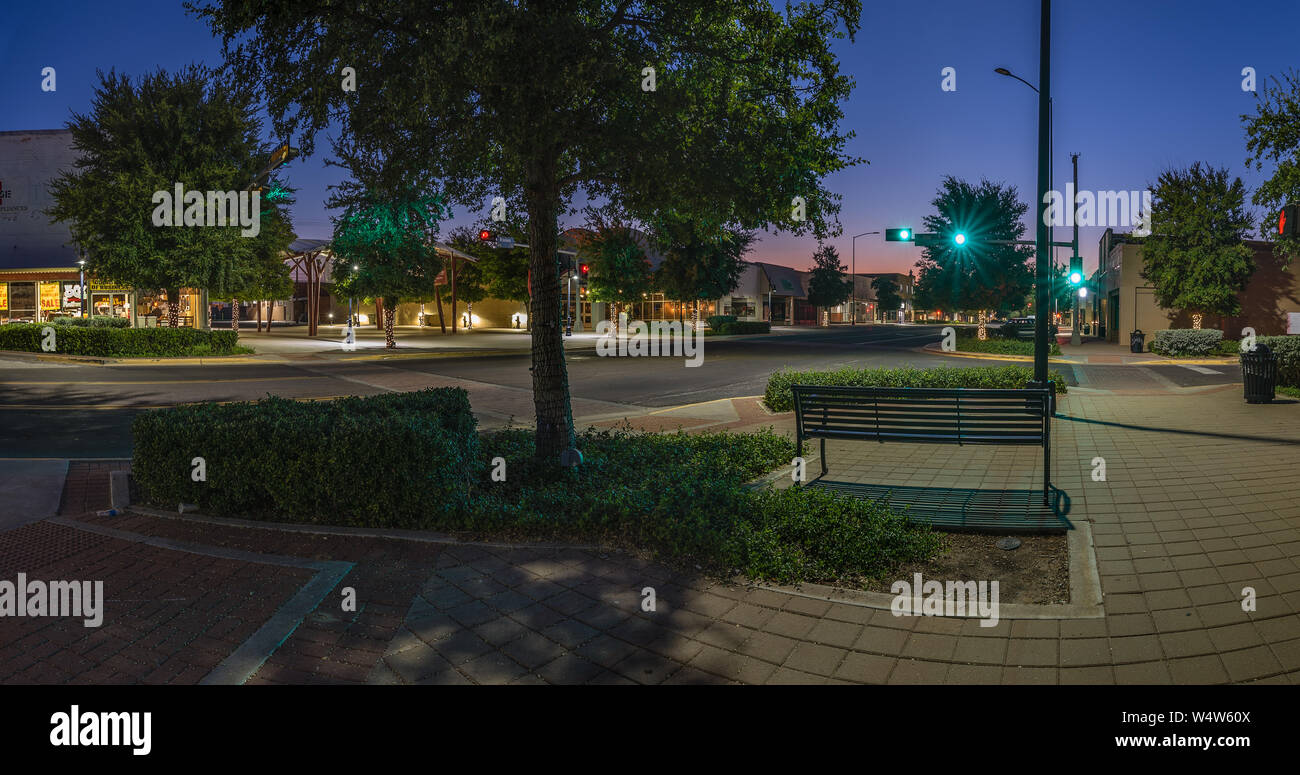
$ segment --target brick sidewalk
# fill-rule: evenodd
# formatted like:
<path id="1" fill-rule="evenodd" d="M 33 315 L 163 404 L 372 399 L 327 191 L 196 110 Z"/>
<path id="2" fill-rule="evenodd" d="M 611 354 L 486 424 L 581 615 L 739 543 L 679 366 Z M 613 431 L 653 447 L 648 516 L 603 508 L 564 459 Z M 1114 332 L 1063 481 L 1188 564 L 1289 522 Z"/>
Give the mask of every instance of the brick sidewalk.
<path id="1" fill-rule="evenodd" d="M 1235 395 L 1222 391 L 1187 395 L 1131 396 L 1072 394 L 1063 400 L 1054 426 L 1053 481 L 1073 498 L 1072 520 L 1090 522 L 1104 597 L 1103 619 L 1006 619 L 987 629 L 971 619 L 895 617 L 886 611 L 698 577 L 630 557 L 574 549 L 498 548 L 294 533 L 133 516 L 106 519 L 77 514 L 83 524 L 196 547 L 355 563 L 248 682 L 507 683 L 867 682 L 872 683 L 1137 683 L 1300 682 L 1300 482 L 1300 403 L 1247 406 Z M 195 681 L 211 670 L 304 584 L 312 573 L 267 562 L 242 562 L 91 533 L 46 521 L 0 536 L 4 579 L 21 570 L 33 576 L 105 577 L 109 597 L 132 598 L 131 606 L 110 605 L 104 627 L 93 631 L 61 620 L 0 620 L 0 681 Z M 1022 487 L 1036 480 L 1034 465 L 1014 450 L 832 443 L 832 471 L 875 481 L 951 482 L 959 486 Z M 64 507 L 91 511 L 107 499 L 107 469 L 82 465 L 70 472 Z M 790 427 L 789 415 L 768 416 L 749 399 L 735 399 L 733 422 L 718 413 L 691 427 Z M 343 586 L 357 590 L 358 612 L 343 612 L 339 603 Z M 1242 588 L 1257 592 L 1257 610 L 1242 611 Z M 643 587 L 655 588 L 656 610 L 641 609 Z M 1092 480 L 1096 456 L 1106 460 L 1106 481 Z"/>

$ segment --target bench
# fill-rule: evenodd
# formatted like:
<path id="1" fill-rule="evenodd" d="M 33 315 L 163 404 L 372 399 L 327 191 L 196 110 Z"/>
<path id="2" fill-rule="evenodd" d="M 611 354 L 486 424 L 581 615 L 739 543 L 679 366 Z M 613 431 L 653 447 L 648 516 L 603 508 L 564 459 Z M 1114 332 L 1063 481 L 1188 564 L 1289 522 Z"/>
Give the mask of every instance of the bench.
<path id="1" fill-rule="evenodd" d="M 908 508 L 915 520 L 941 526 L 975 529 L 1046 531 L 1065 530 L 1066 524 L 1059 513 L 1060 492 L 1053 503 L 1050 475 L 1050 435 L 1054 396 L 1050 389 L 967 389 L 859 387 L 793 385 L 797 451 L 802 458 L 804 440 L 820 440 L 821 478 L 808 484 Z M 823 481 L 828 472 L 826 439 L 969 445 L 1031 445 L 1043 448 L 1043 490 L 1003 491 L 876 485 Z"/>

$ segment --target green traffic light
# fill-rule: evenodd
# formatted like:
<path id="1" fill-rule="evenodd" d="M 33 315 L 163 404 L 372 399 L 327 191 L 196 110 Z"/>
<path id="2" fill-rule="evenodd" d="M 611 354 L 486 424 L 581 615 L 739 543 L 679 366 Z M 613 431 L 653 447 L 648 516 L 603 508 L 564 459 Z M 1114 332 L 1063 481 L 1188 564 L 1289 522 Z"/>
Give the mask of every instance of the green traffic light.
<path id="1" fill-rule="evenodd" d="M 912 241 L 914 235 L 910 228 L 894 228 L 885 230 L 885 237 L 886 241 L 901 241 L 903 242 Z"/>
<path id="2" fill-rule="evenodd" d="M 1083 277 L 1081 273 L 1077 271 L 1072 271 L 1069 276 L 1069 282 L 1073 285 L 1077 285 L 1082 282 Z"/>
<path id="3" fill-rule="evenodd" d="M 957 232 L 953 238 L 954 243 L 959 246 L 965 246 L 967 239 L 966 235 L 962 232 Z"/>

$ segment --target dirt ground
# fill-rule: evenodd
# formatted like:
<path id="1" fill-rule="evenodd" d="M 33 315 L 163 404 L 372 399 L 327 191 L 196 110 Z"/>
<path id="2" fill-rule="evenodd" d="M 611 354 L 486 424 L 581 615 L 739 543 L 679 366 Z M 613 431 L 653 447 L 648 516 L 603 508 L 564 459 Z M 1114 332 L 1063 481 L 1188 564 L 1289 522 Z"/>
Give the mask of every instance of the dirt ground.
<path id="1" fill-rule="evenodd" d="M 999 581 L 999 602 L 1022 604 L 1064 604 L 1070 602 L 1068 545 L 1065 535 L 1016 536 L 1023 544 L 1014 550 L 999 549 L 995 543 L 1004 536 L 967 533 L 949 533 L 944 536 L 944 552 L 929 562 L 904 564 L 893 576 L 866 586 L 867 590 L 888 593 L 894 581 L 902 579 L 910 583 L 915 573 L 920 573 L 925 580 L 951 581 Z"/>

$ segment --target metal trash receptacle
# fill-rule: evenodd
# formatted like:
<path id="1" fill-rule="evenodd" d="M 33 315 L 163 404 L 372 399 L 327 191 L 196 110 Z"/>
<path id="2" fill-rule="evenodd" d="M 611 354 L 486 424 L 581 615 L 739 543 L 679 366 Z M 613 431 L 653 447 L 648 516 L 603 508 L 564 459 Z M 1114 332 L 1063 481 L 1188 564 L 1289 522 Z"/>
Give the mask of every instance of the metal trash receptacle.
<path id="1" fill-rule="evenodd" d="M 1139 328 L 1130 333 L 1130 349 L 1132 353 L 1144 353 L 1145 335 Z"/>
<path id="2" fill-rule="evenodd" d="M 1246 403 L 1268 403 L 1274 399 L 1277 375 L 1277 360 L 1267 345 L 1258 343 L 1253 351 L 1244 352 L 1240 354 L 1244 393 Z"/>

